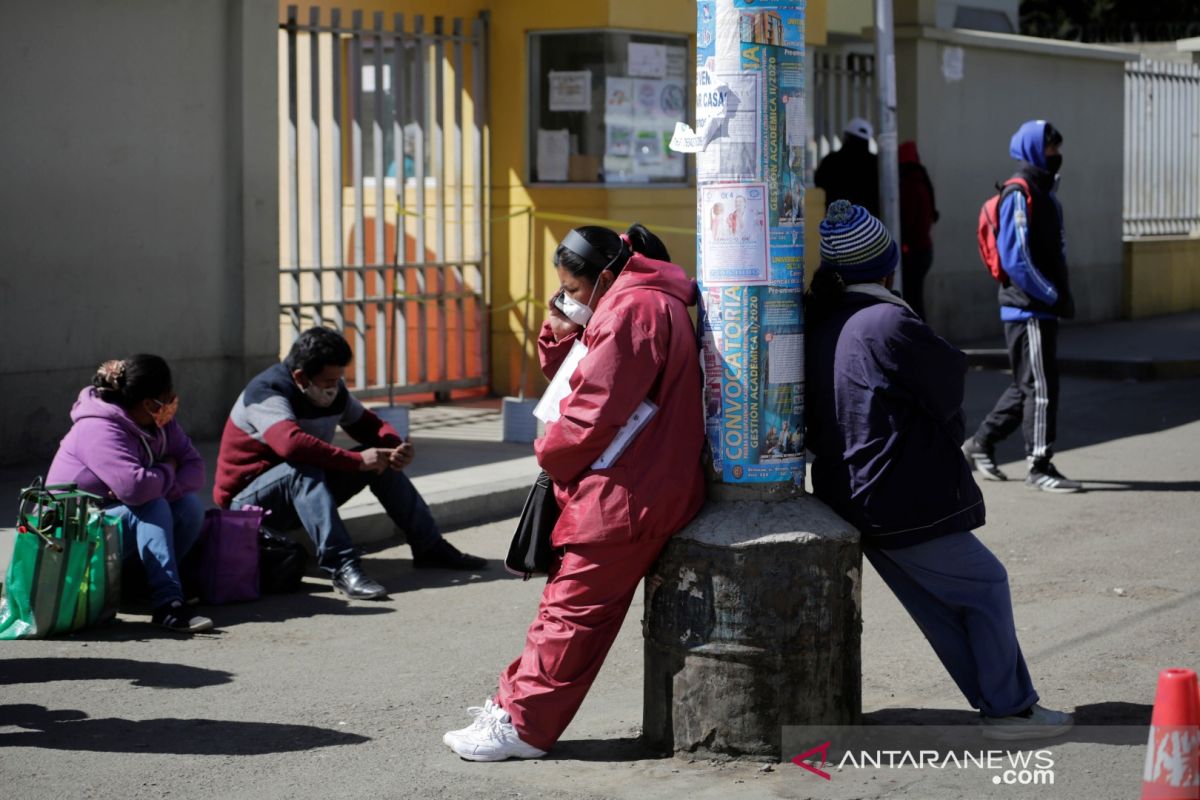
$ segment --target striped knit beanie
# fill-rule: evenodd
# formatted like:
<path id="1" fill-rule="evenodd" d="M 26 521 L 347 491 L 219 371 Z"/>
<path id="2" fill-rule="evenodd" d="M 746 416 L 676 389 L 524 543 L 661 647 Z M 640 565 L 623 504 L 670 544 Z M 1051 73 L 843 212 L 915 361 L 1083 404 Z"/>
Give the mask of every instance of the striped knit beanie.
<path id="1" fill-rule="evenodd" d="M 899 264 L 899 250 L 886 228 L 864 208 L 842 199 L 832 203 L 819 227 L 820 237 L 821 267 L 836 271 L 847 284 L 872 282 L 891 274 Z"/>

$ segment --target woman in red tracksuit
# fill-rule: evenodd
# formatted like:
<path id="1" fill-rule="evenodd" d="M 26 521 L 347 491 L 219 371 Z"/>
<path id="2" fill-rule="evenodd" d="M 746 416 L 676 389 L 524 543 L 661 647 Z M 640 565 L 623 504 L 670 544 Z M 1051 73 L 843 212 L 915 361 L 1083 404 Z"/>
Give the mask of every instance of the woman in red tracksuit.
<path id="1" fill-rule="evenodd" d="M 552 477 L 561 515 L 551 539 L 557 554 L 523 653 L 499 677 L 499 692 L 474 711 L 477 719 L 470 727 L 445 734 L 444 742 L 465 759 L 483 761 L 540 757 L 555 744 L 582 703 L 620 628 L 637 587 L 667 541 L 697 514 L 704 500 L 702 382 L 694 327 L 687 310 L 696 298 L 696 286 L 670 258 L 661 241 L 639 224 L 622 236 L 603 227 L 587 226 L 572 231 L 557 248 L 554 260 L 561 282 L 538 340 L 542 370 L 552 378 L 578 339 L 588 350 L 570 379 L 571 394 L 560 402 L 561 418 L 547 425 L 545 435 L 534 444 L 539 464 Z M 610 468 L 591 468 L 641 402 L 648 399 L 659 409 Z"/>

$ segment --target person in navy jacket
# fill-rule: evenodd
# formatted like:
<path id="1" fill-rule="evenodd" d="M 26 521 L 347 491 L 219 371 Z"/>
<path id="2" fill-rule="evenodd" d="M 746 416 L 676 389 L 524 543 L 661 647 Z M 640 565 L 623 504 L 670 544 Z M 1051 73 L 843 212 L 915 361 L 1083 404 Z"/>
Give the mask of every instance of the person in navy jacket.
<path id="1" fill-rule="evenodd" d="M 1006 276 L 999 289 L 1000 316 L 1004 324 L 1013 380 L 973 436 L 963 444 L 963 451 L 983 479 L 1005 481 L 1007 477 L 994 461 L 994 445 L 1022 427 L 1028 465 L 1027 486 L 1052 493 L 1072 493 L 1082 490 L 1082 483 L 1064 477 L 1051 462 L 1055 438 L 1059 391 L 1057 353 L 1058 319 L 1074 317 L 1075 305 L 1070 289 L 1066 257 L 1062 208 L 1054 191 L 1062 161 L 1062 136 L 1048 121 L 1035 120 L 1024 123 L 1010 140 L 1010 155 L 1021 164 L 1013 177 L 1023 179 L 1029 188 L 1029 201 L 1018 185 L 1006 185 L 998 211 L 997 250 Z"/>
<path id="2" fill-rule="evenodd" d="M 821 226 L 821 263 L 806 298 L 806 418 L 814 494 L 860 530 L 864 554 L 907 609 L 970 704 L 982 712 L 985 737 L 1009 740 L 1055 736 L 1072 727 L 1070 715 L 1040 706 L 1016 636 L 1006 569 L 970 530 L 985 524 L 984 500 L 958 447 L 965 429 L 962 408 L 966 368 L 965 355 L 936 334 L 888 287 L 900 260 L 898 248 L 882 224 L 863 208 L 842 200 L 832 204 Z"/>

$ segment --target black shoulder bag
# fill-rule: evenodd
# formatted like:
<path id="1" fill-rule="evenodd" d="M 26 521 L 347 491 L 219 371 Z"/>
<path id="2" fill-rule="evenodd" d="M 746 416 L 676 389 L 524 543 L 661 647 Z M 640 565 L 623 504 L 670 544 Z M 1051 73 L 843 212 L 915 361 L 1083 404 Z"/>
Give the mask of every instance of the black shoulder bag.
<path id="1" fill-rule="evenodd" d="M 524 504 L 505 562 L 506 570 L 527 580 L 534 575 L 548 575 L 553 555 L 551 535 L 560 515 L 560 510 L 554 495 L 552 480 L 544 470 L 536 479 Z"/>

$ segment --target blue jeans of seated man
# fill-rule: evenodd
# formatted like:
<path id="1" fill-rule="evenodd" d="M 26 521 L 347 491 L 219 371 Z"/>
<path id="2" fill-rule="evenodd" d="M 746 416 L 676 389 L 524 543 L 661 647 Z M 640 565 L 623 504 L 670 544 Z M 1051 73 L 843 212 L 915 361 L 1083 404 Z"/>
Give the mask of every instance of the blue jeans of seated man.
<path id="1" fill-rule="evenodd" d="M 248 505 L 258 506 L 270 511 L 266 525 L 283 529 L 302 526 L 316 545 L 319 566 L 331 575 L 345 564 L 358 559 L 358 553 L 338 512 L 338 507 L 368 486 L 393 522 L 404 532 L 414 553 L 422 553 L 442 538 L 425 501 L 404 473 L 390 469 L 382 473 L 328 471 L 316 466 L 284 462 L 268 470 L 253 481 L 233 499 L 231 506 L 236 509 Z"/>
<path id="2" fill-rule="evenodd" d="M 1038 700 L 1016 636 L 1007 572 L 999 560 L 970 532 L 959 532 L 906 548 L 879 548 L 866 541 L 862 551 L 917 624 L 970 704 L 990 717 L 1008 716 L 1023 711 Z"/>
<path id="3" fill-rule="evenodd" d="M 117 506 L 106 509 L 106 513 L 122 519 L 122 554 L 124 559 L 139 558 L 145 571 L 151 594 L 151 603 L 156 608 L 184 598 L 178 563 L 192 548 L 201 533 L 205 510 L 198 496 L 194 493 L 183 496 L 172 503 L 160 498 L 138 506 Z"/>

